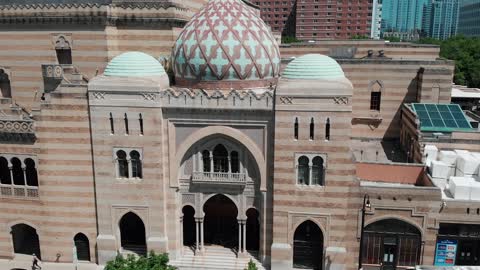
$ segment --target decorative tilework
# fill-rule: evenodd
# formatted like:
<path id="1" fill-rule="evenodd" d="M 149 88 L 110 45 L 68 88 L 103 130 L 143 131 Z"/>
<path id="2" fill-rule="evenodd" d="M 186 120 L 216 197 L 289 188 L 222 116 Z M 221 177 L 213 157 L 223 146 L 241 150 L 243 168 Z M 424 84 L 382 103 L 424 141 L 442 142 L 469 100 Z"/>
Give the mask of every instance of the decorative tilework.
<path id="1" fill-rule="evenodd" d="M 220 81 L 263 81 L 278 78 L 280 67 L 280 57 L 278 45 L 265 23 L 247 6 L 240 0 L 211 0 L 206 7 L 193 17 L 180 34 L 173 49 L 174 67 L 175 76 L 178 82 L 187 81 L 207 81 L 211 82 Z"/>

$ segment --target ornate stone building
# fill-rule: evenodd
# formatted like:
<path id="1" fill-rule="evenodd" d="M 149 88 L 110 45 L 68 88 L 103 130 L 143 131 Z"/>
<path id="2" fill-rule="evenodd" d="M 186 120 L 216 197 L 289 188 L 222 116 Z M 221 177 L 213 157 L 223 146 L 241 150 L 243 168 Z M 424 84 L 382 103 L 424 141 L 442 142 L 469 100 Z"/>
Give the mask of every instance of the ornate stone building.
<path id="1" fill-rule="evenodd" d="M 437 237 L 444 225 L 456 222 L 479 225 L 479 201 L 459 201 L 443 196 L 444 191 L 424 169 L 424 134 L 415 129 L 407 130 L 415 139 L 416 152 L 404 153 L 398 148 L 389 148 L 406 128 L 420 123 L 404 103 L 448 103 L 453 64 L 437 58 L 438 48 L 398 44 L 381 46 L 378 42 L 326 44 L 322 48 L 305 46 L 279 47 L 269 29 L 251 6 L 239 0 L 211 0 L 200 10 L 201 1 L 106 1 L 86 4 L 82 1 L 64 1 L 55 5 L 39 0 L 24 0 L 0 5 L 1 19 L 0 39 L 6 47 L 0 54 L 0 269 L 29 269 L 33 252 L 44 261 L 44 269 L 95 269 L 120 254 L 144 254 L 148 251 L 168 252 L 173 264 L 183 269 L 243 269 L 250 258 L 266 269 L 357 269 L 360 245 L 365 269 L 401 269 L 420 264 L 433 265 Z M 463 138 L 476 138 L 478 132 L 469 129 L 455 146 L 472 147 Z M 417 164 L 394 163 L 398 157 L 403 163 L 408 157 Z M 43 33 L 41 27 L 52 28 L 59 31 Z M 282 56 L 306 54 L 292 60 Z M 438 148 L 452 146 L 442 140 Z M 7 31 L 8 26 L 15 26 L 15 31 Z M 59 8 L 64 16 L 55 16 Z M 378 54 L 365 48 L 379 49 Z M 363 230 L 365 241 L 359 243 Z M 19 36 L 28 41 L 20 44 Z"/>

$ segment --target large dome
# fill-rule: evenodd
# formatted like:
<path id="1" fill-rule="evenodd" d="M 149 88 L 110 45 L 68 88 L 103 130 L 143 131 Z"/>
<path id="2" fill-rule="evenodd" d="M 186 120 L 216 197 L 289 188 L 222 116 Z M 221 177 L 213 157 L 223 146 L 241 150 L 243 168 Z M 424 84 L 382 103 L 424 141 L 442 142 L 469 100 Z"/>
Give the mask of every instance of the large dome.
<path id="1" fill-rule="evenodd" d="M 210 89 L 247 88 L 264 87 L 276 82 L 280 68 L 280 57 L 278 45 L 265 23 L 256 14 L 254 10 L 246 5 L 240 0 L 210 0 L 204 9 L 194 16 L 179 35 L 173 50 L 174 72 L 177 85 L 186 87 Z"/>
<path id="2" fill-rule="evenodd" d="M 129 77 L 145 77 L 162 76 L 166 74 L 165 70 L 158 60 L 151 56 L 142 52 L 127 52 L 119 55 L 115 57 L 110 61 L 104 72 L 104 76 Z"/>
<path id="3" fill-rule="evenodd" d="M 297 58 L 290 62 L 282 73 L 282 78 L 293 79 L 311 79 L 315 80 L 322 79 L 332 79 L 345 78 L 344 72 L 339 64 L 335 60 L 328 56 L 319 54 L 307 54 Z"/>

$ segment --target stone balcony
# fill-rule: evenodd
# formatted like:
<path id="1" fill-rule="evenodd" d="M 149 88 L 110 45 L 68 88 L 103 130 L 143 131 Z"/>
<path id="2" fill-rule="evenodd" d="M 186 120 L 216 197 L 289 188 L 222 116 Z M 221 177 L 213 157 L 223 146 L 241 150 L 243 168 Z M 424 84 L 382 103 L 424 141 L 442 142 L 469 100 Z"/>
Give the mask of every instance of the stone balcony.
<path id="1" fill-rule="evenodd" d="M 0 184 L 0 196 L 2 197 L 17 198 L 33 198 L 35 199 L 39 197 L 38 187 L 34 186 L 15 185 L 11 184 Z"/>
<path id="2" fill-rule="evenodd" d="M 205 184 L 222 185 L 245 186 L 246 182 L 246 177 L 245 173 L 240 173 L 218 172 L 193 172 L 192 177 L 192 183 L 197 184 Z"/>

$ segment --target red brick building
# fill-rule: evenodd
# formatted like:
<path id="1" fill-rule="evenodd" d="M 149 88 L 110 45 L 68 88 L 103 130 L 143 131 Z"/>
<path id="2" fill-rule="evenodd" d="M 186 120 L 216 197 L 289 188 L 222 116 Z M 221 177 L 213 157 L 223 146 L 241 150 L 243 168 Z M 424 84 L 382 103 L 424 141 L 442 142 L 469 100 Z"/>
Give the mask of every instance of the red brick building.
<path id="1" fill-rule="evenodd" d="M 281 32 L 283 36 L 294 36 L 298 39 L 303 40 L 328 39 L 348 39 L 354 36 L 370 36 L 373 0 L 270 0 L 256 0 L 254 3 L 258 5 L 260 9 L 262 18 L 271 27 L 273 32 Z"/>

